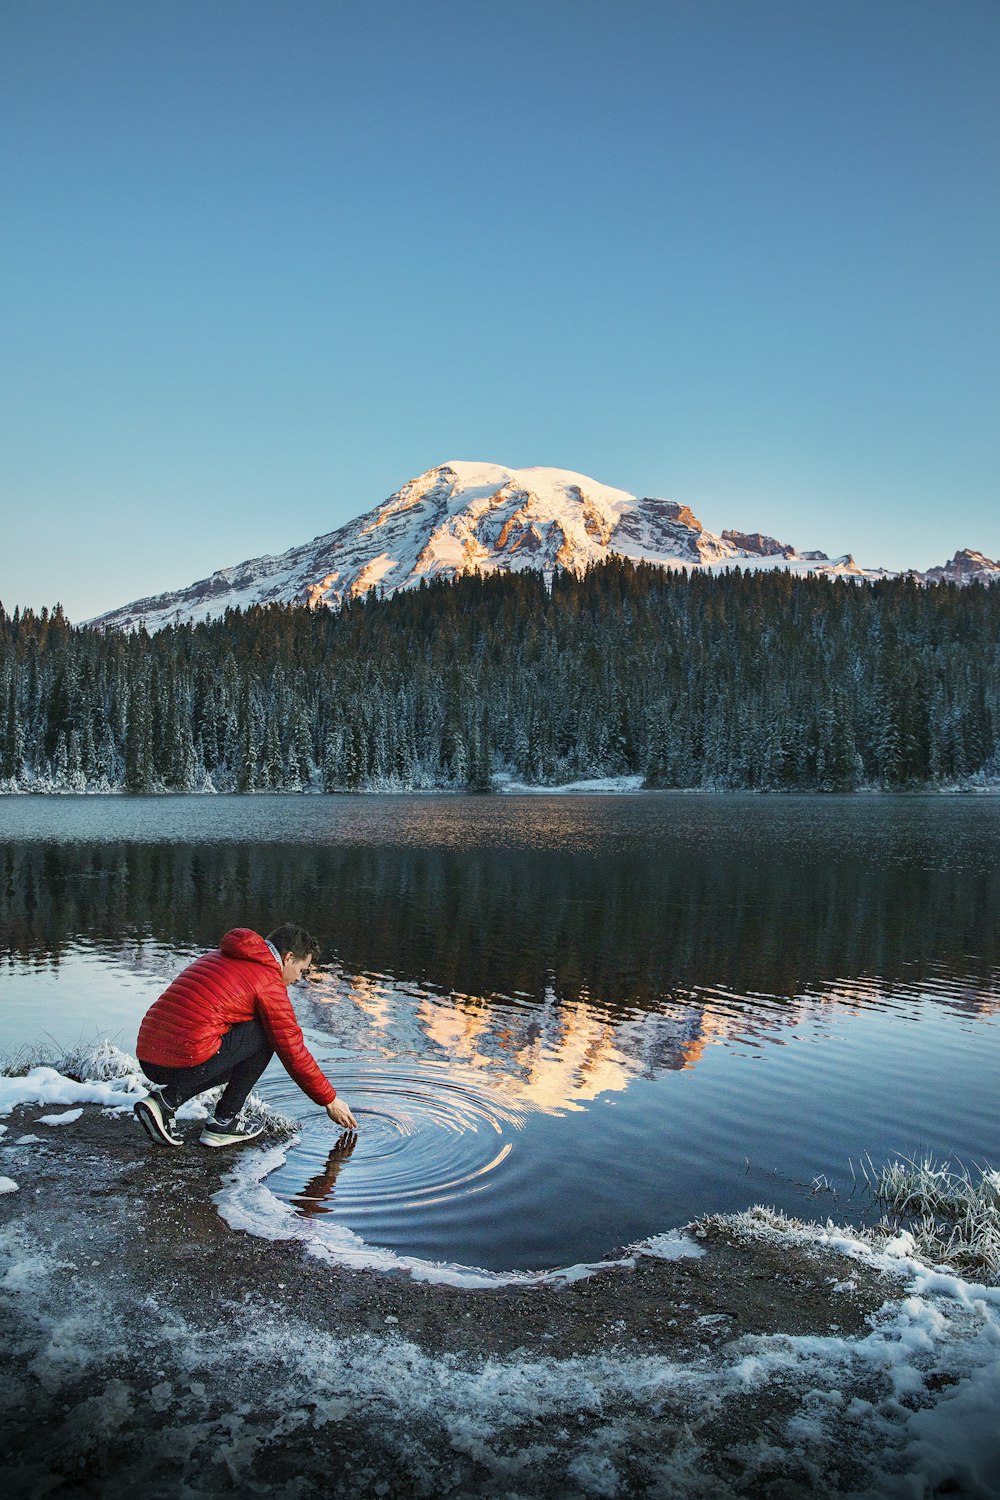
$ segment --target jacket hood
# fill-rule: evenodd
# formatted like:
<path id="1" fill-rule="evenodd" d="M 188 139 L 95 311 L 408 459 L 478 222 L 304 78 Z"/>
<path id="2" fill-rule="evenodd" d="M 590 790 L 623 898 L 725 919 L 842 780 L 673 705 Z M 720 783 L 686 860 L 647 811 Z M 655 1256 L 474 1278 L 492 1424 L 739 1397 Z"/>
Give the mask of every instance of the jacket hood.
<path id="1" fill-rule="evenodd" d="M 244 928 L 235 928 L 226 933 L 220 944 L 222 954 L 226 957 L 246 960 L 276 966 L 274 957 L 264 938 L 254 931 Z"/>

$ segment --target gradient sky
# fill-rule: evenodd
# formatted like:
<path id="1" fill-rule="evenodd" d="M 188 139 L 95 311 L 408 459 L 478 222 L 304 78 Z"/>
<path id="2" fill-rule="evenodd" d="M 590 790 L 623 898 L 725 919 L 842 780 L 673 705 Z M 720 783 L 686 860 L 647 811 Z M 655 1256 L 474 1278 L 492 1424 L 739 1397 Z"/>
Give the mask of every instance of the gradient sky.
<path id="1" fill-rule="evenodd" d="M 1000 558 L 998 303 L 1000 280 L 1000 4 L 993 0 L 407 0 L 5 0 L 0 10 L 0 599 L 6 607 L 62 603 L 73 620 L 335 529 L 429 466 L 455 458 L 577 469 L 613 486 L 684 501 L 708 527 L 753 529 L 870 564 L 928 567 L 968 545 Z"/>

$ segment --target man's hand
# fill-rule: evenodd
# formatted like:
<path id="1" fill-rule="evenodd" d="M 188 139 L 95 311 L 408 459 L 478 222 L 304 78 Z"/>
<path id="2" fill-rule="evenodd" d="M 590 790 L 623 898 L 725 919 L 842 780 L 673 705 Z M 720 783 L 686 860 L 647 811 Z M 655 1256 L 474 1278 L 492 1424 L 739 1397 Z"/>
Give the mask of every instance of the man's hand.
<path id="1" fill-rule="evenodd" d="M 358 1130 L 357 1122 L 355 1117 L 348 1106 L 339 1099 L 335 1099 L 325 1106 L 326 1112 L 331 1120 L 343 1129 Z"/>

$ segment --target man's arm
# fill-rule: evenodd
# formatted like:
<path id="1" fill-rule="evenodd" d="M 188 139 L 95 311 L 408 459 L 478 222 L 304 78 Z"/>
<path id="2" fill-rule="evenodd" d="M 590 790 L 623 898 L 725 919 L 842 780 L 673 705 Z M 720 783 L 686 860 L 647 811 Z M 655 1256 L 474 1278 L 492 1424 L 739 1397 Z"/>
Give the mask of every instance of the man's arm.
<path id="1" fill-rule="evenodd" d="M 314 1103 L 326 1108 L 335 1101 L 336 1092 L 307 1048 L 284 985 L 277 978 L 258 994 L 255 1008 L 280 1060 L 291 1078 Z"/>

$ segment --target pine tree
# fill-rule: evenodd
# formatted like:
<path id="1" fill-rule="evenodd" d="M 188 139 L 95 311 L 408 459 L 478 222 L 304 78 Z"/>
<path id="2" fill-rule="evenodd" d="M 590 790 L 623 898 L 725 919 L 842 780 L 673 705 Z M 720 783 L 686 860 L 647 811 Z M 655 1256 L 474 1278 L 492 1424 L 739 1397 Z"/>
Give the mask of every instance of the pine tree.
<path id="1" fill-rule="evenodd" d="M 152 731 L 147 694 L 144 683 L 135 685 L 131 693 L 128 714 L 125 745 L 124 790 L 133 793 L 143 793 L 153 790 L 155 779 L 152 750 Z"/>
<path id="2" fill-rule="evenodd" d="M 18 712 L 16 678 L 11 674 L 7 692 L 5 724 L 0 761 L 0 774 L 4 779 L 13 780 L 19 777 L 23 768 L 24 747 L 20 719 Z"/>

